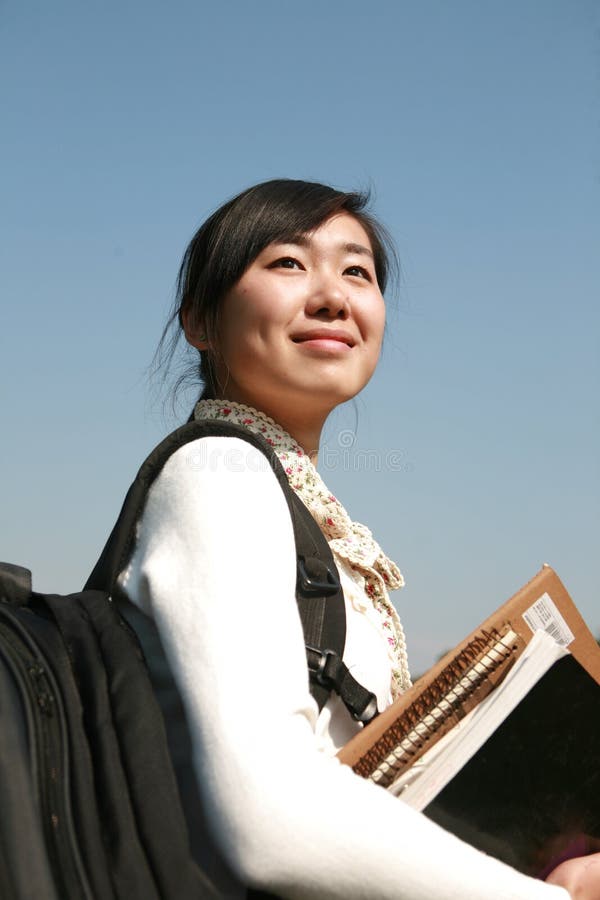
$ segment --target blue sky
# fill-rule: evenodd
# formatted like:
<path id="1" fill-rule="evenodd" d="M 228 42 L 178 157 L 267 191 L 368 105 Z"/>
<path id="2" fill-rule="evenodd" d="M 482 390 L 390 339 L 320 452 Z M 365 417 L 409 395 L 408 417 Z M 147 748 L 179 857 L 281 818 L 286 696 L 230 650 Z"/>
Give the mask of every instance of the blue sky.
<path id="1" fill-rule="evenodd" d="M 397 597 L 415 670 L 420 670 L 470 630 L 546 561 L 555 566 L 594 631 L 600 632 L 596 563 L 599 531 L 598 311 L 600 16 L 597 3 L 585 0 L 322 2 L 153 2 L 149 0 L 91 3 L 0 2 L 1 172 L 2 406 L 2 556 L 31 566 L 39 589 L 76 590 L 95 560 L 137 466 L 151 446 L 175 424 L 148 383 L 147 370 L 169 308 L 179 259 L 195 227 L 222 201 L 253 182 L 279 176 L 324 180 L 342 188 L 371 187 L 375 210 L 396 238 L 403 270 L 399 288 L 390 298 L 386 344 L 380 369 L 363 395 L 333 416 L 326 430 L 324 476 L 354 517 L 366 523 L 405 572 L 407 586 Z"/>

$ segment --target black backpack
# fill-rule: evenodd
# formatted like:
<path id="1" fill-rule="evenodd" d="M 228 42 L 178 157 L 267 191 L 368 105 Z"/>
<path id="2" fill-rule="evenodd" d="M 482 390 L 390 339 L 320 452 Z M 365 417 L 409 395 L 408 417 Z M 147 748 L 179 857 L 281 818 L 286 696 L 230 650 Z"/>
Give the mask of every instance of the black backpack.
<path id="1" fill-rule="evenodd" d="M 190 846 L 200 808 L 191 762 L 191 748 L 181 704 L 153 623 L 117 593 L 115 581 L 129 558 L 148 490 L 171 454 L 188 442 L 210 435 L 241 437 L 266 455 L 285 493 L 293 523 L 297 554 L 297 600 L 305 634 L 311 691 L 321 709 L 332 690 L 338 691 L 356 718 L 367 722 L 376 712 L 375 697 L 355 682 L 341 660 L 345 639 L 345 608 L 338 575 L 328 544 L 309 512 L 290 488 L 284 472 L 271 447 L 260 437 L 228 422 L 202 421 L 189 423 L 168 436 L 145 461 L 127 495 L 115 527 L 83 591 L 67 596 L 33 593 L 28 569 L 0 563 L 0 896 L 12 900 L 193 900 L 215 896 L 205 872 L 210 867 L 204 847 Z M 268 704 L 269 686 L 265 684 L 264 702 Z"/>

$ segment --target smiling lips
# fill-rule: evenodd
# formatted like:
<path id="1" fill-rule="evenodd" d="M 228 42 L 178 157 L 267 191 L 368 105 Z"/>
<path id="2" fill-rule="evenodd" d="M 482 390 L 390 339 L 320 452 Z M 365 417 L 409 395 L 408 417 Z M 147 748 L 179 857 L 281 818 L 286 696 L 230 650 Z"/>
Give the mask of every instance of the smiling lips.
<path id="1" fill-rule="evenodd" d="M 325 329 L 313 329 L 293 336 L 292 339 L 296 344 L 303 344 L 312 349 L 330 350 L 339 351 L 353 348 L 355 342 L 353 337 L 347 332 L 340 329 L 327 328 Z"/>

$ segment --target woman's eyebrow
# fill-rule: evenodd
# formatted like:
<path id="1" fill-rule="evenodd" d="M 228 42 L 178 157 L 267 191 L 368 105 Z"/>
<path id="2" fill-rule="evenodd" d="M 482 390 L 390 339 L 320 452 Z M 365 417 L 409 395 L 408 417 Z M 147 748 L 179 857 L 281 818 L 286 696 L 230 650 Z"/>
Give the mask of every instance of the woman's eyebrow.
<path id="1" fill-rule="evenodd" d="M 373 259 L 374 257 L 373 252 L 367 247 L 363 245 L 355 243 L 349 242 L 351 243 L 345 243 L 341 245 L 343 250 L 350 253 L 355 253 L 361 255 L 366 255 Z"/>
<path id="2" fill-rule="evenodd" d="M 374 255 L 371 249 L 364 245 L 352 242 L 343 242 L 339 244 L 339 249 L 345 252 L 368 256 L 374 260 Z M 273 243 L 288 245 L 295 245 L 303 247 L 310 247 L 313 243 L 311 238 L 303 234 L 280 238 Z"/>

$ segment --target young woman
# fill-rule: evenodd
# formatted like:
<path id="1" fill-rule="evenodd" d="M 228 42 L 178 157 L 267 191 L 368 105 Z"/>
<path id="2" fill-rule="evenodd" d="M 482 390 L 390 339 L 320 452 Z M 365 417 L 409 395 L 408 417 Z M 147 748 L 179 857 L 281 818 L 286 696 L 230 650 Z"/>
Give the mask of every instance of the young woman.
<path id="1" fill-rule="evenodd" d="M 217 861 L 212 872 L 218 897 L 243 897 L 245 884 L 288 898 L 363 898 L 487 900 L 568 898 L 562 886 L 573 887 L 572 897 L 600 898 L 600 865 L 595 857 L 570 862 L 572 872 L 554 873 L 555 886 L 530 879 L 459 841 L 381 789 L 357 777 L 335 759 L 335 753 L 360 727 L 334 695 L 320 713 L 309 692 L 304 641 L 295 598 L 296 554 L 289 510 L 272 469 L 248 443 L 233 437 L 206 437 L 175 452 L 151 490 L 139 528 L 136 549 L 120 580 L 127 597 L 156 620 L 187 711 L 207 831 Z M 347 625 L 345 660 L 355 677 L 376 694 L 380 710 L 410 684 L 403 633 L 388 592 L 403 585 L 399 571 L 365 527 L 353 521 L 316 472 L 321 429 L 330 411 L 362 390 L 377 365 L 385 324 L 384 292 L 388 269 L 385 232 L 365 210 L 365 197 L 310 182 L 276 180 L 255 186 L 221 207 L 198 231 L 187 249 L 180 272 L 175 317 L 198 354 L 203 393 L 194 411 L 195 418 L 233 421 L 266 438 L 282 463 L 291 484 L 319 524 L 332 549 L 344 591 Z"/>

